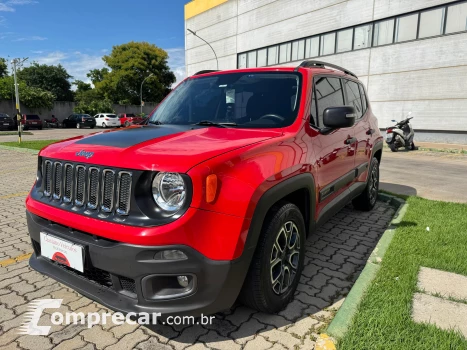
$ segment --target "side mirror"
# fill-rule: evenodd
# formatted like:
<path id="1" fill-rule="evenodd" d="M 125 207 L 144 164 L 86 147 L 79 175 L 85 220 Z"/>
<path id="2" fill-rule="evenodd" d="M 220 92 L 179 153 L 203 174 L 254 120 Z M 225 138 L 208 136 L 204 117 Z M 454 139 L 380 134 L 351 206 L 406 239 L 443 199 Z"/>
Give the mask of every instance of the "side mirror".
<path id="1" fill-rule="evenodd" d="M 330 128 L 334 129 L 341 128 L 345 128 L 353 126 L 355 123 L 356 115 L 356 111 L 354 107 L 348 106 L 342 106 L 338 107 L 330 107 L 325 109 L 323 115 L 323 120 L 324 126 Z"/>

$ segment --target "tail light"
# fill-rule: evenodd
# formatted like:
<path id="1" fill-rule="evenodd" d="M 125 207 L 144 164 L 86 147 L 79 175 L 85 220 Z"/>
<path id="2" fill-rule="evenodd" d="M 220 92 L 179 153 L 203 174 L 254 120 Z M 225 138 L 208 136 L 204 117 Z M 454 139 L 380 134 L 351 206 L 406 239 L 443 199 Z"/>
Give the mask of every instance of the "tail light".
<path id="1" fill-rule="evenodd" d="M 85 118 L 83 116 L 82 118 L 82 122 L 85 122 Z"/>
<path id="2" fill-rule="evenodd" d="M 387 129 L 387 133 L 391 133 L 394 131 L 391 129 Z"/>
<path id="3" fill-rule="evenodd" d="M 107 118 L 104 118 L 105 121 L 109 121 L 111 119 Z"/>

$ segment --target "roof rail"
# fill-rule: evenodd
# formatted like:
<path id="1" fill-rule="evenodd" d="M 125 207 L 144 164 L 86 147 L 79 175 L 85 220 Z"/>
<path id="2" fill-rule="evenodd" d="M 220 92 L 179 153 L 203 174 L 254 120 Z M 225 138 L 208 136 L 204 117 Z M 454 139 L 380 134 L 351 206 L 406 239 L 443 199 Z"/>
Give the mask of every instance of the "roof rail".
<path id="1" fill-rule="evenodd" d="M 220 70 L 202 70 L 200 71 L 199 71 L 192 75 L 198 75 L 210 73 L 217 72 Z"/>
<path id="2" fill-rule="evenodd" d="M 325 68 L 325 66 L 341 71 L 358 79 L 357 75 L 346 69 L 342 67 L 329 63 L 320 61 L 310 60 L 304 60 L 300 65 L 295 68 L 295 72 L 296 70 L 297 72 L 300 67 L 308 68 L 312 67 L 319 68 Z"/>

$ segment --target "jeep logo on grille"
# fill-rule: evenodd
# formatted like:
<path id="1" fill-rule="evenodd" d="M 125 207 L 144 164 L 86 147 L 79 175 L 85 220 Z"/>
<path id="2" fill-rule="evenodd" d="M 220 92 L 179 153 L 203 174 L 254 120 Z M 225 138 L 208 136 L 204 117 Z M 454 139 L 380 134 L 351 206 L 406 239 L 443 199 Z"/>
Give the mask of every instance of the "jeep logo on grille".
<path id="1" fill-rule="evenodd" d="M 85 157 L 87 159 L 91 158 L 94 154 L 94 152 L 90 152 L 83 150 L 82 150 L 78 152 L 77 151 L 75 155 L 79 157 Z"/>

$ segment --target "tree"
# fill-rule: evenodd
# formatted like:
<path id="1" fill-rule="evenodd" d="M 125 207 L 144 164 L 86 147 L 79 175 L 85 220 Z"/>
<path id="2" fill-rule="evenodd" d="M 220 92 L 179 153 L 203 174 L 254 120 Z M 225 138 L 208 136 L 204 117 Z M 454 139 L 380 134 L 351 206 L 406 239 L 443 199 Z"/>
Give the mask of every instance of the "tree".
<path id="1" fill-rule="evenodd" d="M 7 60 L 3 58 L 0 58 L 0 78 L 4 77 L 8 75 L 8 71 Z"/>
<path id="2" fill-rule="evenodd" d="M 92 116 L 93 116 L 99 113 L 115 113 L 115 112 L 112 107 L 112 102 L 109 100 L 95 100 L 88 103 L 84 102 L 80 102 L 75 106 L 74 111 L 76 113 L 88 114 Z"/>
<path id="3" fill-rule="evenodd" d="M 31 66 L 20 69 L 17 74 L 19 80 L 24 81 L 29 87 L 33 87 L 48 91 L 55 95 L 57 101 L 73 101 L 73 93 L 71 90 L 71 85 L 69 81 L 72 77 L 68 73 L 63 66 L 60 65 L 56 66 L 41 64 L 34 62 Z"/>
<path id="4" fill-rule="evenodd" d="M 91 79 L 91 80 L 94 85 L 99 82 L 101 82 L 104 78 L 109 72 L 109 69 L 105 67 L 101 69 L 94 69 L 87 73 L 87 77 Z"/>
<path id="5" fill-rule="evenodd" d="M 55 96 L 50 92 L 39 88 L 33 87 L 28 86 L 24 81 L 19 81 L 18 86 L 20 98 L 20 103 L 30 108 L 41 108 L 52 109 Z M 14 88 L 14 79 L 11 75 L 6 77 L 0 78 L 0 99 L 14 99 L 15 95 Z"/>
<path id="6" fill-rule="evenodd" d="M 83 82 L 84 81 L 79 80 L 75 80 L 72 84 L 73 86 L 74 84 L 77 88 L 75 92 L 77 94 L 87 91 L 92 90 L 92 88 L 91 84 Z"/>
<path id="7" fill-rule="evenodd" d="M 94 84 L 97 90 L 107 98 L 115 103 L 124 102 L 132 104 L 140 104 L 140 90 L 142 81 L 153 73 L 153 76 L 146 80 L 143 87 L 143 97 L 144 101 L 159 102 L 170 92 L 171 85 L 176 81 L 175 75 L 171 71 L 167 63 L 168 55 L 166 51 L 152 44 L 145 42 L 131 42 L 118 46 L 114 46 L 111 53 L 103 58 L 110 70 L 102 74 L 97 74 L 96 70 L 90 72 Z"/>

